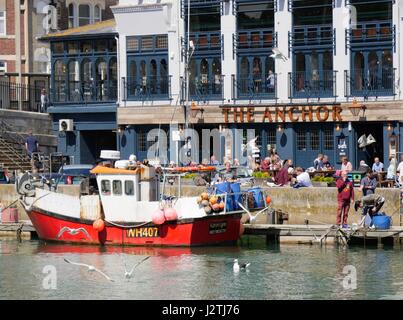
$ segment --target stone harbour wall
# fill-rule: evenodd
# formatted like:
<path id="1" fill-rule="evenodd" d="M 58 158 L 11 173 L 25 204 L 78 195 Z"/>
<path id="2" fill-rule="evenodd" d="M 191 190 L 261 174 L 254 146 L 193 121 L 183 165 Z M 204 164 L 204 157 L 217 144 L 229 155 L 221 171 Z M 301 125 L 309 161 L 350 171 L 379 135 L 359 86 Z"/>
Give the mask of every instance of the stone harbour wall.
<path id="1" fill-rule="evenodd" d="M 271 206 L 276 209 L 281 210 L 289 214 L 289 219 L 287 224 L 304 224 L 305 219 L 310 220 L 310 224 L 318 224 L 322 223 L 331 224 L 335 223 L 336 219 L 337 199 L 337 189 L 333 187 L 319 187 L 295 189 L 285 187 L 283 188 L 263 188 L 265 195 L 270 195 L 272 201 Z M 399 208 L 399 201 L 400 193 L 399 189 L 393 188 L 378 188 L 375 192 L 385 197 L 386 200 L 384 206 L 381 210 L 392 217 L 393 225 L 399 225 L 400 221 Z M 17 195 L 15 191 L 14 185 L 0 185 L 0 202 L 7 206 L 17 199 Z M 182 185 L 182 196 L 197 196 L 206 191 L 206 187 L 198 187 L 190 185 Z M 70 186 L 60 185 L 59 190 L 70 195 L 79 195 L 79 186 Z M 360 220 L 360 214 L 355 212 L 352 204 L 350 209 L 348 223 L 350 224 Z M 165 195 L 177 195 L 177 186 L 169 186 L 165 188 Z M 24 220 L 28 219 L 23 209 L 19 207 L 20 209 L 20 219 Z M 266 219 L 264 215 L 260 215 L 256 223 L 265 223 Z M 360 199 L 363 195 L 356 187 L 355 191 L 356 199 Z"/>

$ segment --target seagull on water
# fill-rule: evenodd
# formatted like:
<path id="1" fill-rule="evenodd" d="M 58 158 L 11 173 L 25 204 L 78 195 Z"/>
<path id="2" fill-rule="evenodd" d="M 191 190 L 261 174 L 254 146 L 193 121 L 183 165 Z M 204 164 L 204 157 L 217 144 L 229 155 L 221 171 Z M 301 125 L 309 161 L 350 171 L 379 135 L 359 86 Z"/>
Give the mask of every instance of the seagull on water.
<path id="1" fill-rule="evenodd" d="M 250 263 L 245 263 L 239 264 L 238 259 L 234 259 L 233 271 L 235 272 L 239 272 L 241 270 L 246 270 L 250 265 Z"/>
<path id="2" fill-rule="evenodd" d="M 289 59 L 277 48 L 273 48 L 272 50 L 273 54 L 270 55 L 271 58 L 276 59 L 281 59 L 282 61 L 286 61 Z"/>
<path id="3" fill-rule="evenodd" d="M 124 263 L 125 273 L 125 278 L 130 279 L 132 276 L 134 269 L 140 265 L 142 263 L 151 257 L 152 256 L 148 256 L 144 258 L 141 261 L 134 265 L 132 269 L 131 269 L 129 273 L 126 268 L 126 263 Z"/>
<path id="4" fill-rule="evenodd" d="M 73 262 L 65 258 L 64 257 L 64 261 L 71 264 L 80 266 L 84 266 L 87 267 L 89 272 L 91 272 L 95 271 L 99 273 L 105 277 L 108 280 L 113 282 L 114 280 L 112 279 L 104 273 L 98 269 L 91 265 L 86 264 L 82 263 Z"/>

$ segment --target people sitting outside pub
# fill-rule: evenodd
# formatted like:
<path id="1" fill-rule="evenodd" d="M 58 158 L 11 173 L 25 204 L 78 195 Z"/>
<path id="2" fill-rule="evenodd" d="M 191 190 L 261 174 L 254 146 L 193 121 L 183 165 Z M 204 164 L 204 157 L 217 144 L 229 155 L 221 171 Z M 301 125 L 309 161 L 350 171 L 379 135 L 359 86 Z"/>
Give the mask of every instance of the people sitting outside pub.
<path id="1" fill-rule="evenodd" d="M 382 162 L 381 163 L 378 157 L 375 157 L 374 162 L 372 167 L 372 171 L 375 172 L 380 173 L 378 172 L 383 172 L 384 170 L 384 166 Z"/>
<path id="2" fill-rule="evenodd" d="M 322 165 L 322 170 L 328 170 L 326 171 L 333 170 L 333 168 L 329 161 L 329 159 L 327 155 L 325 155 L 323 156 Z"/>
<path id="3" fill-rule="evenodd" d="M 370 167 L 366 164 L 365 160 L 361 160 L 360 163 L 359 168 L 358 166 L 358 171 L 363 173 L 367 173 L 371 170 L 372 171 Z"/>
<path id="4" fill-rule="evenodd" d="M 223 174 L 222 178 L 227 181 L 232 181 L 237 179 L 236 175 L 236 171 L 234 170 L 232 170 L 231 165 L 229 161 L 225 162 L 225 170 Z"/>
<path id="5" fill-rule="evenodd" d="M 219 165 L 219 161 L 216 159 L 215 155 L 212 155 L 210 159 L 210 165 L 216 166 Z"/>
<path id="6" fill-rule="evenodd" d="M 317 158 L 314 160 L 313 165 L 314 169 L 317 171 L 321 171 L 323 167 L 323 158 L 324 158 L 323 154 L 318 154 Z"/>
<path id="7" fill-rule="evenodd" d="M 373 173 L 371 169 L 370 171 L 368 171 L 365 177 L 361 180 L 360 187 L 360 191 L 362 191 L 363 195 L 364 196 L 375 193 L 376 188 L 377 184 L 377 180 L 375 175 Z"/>
<path id="8" fill-rule="evenodd" d="M 351 162 L 349 162 L 347 157 L 342 157 L 341 172 L 346 171 L 347 173 L 352 171 L 352 166 Z"/>
<path id="9" fill-rule="evenodd" d="M 272 149 L 270 152 L 270 170 L 280 170 L 282 166 L 281 164 L 281 160 L 275 149 Z"/>
<path id="10" fill-rule="evenodd" d="M 309 173 L 304 171 L 301 167 L 297 167 L 295 170 L 297 176 L 294 185 L 293 183 L 293 188 L 308 187 L 312 187 L 311 179 L 310 178 Z"/>
<path id="11" fill-rule="evenodd" d="M 389 165 L 387 169 L 387 172 L 386 179 L 391 180 L 395 180 L 396 176 L 396 162 L 397 162 L 395 157 L 389 157 Z"/>
<path id="12" fill-rule="evenodd" d="M 238 159 L 236 157 L 233 162 L 233 165 L 236 166 L 240 166 L 240 163 Z"/>
<path id="13" fill-rule="evenodd" d="M 282 167 L 275 177 L 272 178 L 272 183 L 268 182 L 268 185 L 273 187 L 273 182 L 275 186 L 285 186 L 289 184 L 289 173 L 292 169 L 292 167 L 293 163 L 291 159 L 285 159 Z"/>
<path id="14" fill-rule="evenodd" d="M 267 172 L 270 168 L 270 159 L 271 158 L 267 157 L 262 161 L 260 168 L 261 171 L 265 171 Z"/>

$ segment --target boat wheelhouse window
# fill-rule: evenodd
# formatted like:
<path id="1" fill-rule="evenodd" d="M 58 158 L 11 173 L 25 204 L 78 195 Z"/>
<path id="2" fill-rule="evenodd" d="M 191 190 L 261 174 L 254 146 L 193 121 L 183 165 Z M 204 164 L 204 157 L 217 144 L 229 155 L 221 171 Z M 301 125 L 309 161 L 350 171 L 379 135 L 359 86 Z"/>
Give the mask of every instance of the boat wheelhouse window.
<path id="1" fill-rule="evenodd" d="M 113 180 L 113 195 L 122 195 L 122 182 L 119 180 Z"/>
<path id="2" fill-rule="evenodd" d="M 101 183 L 101 191 L 102 195 L 111 195 L 111 185 L 109 180 L 102 180 Z"/>
<path id="3" fill-rule="evenodd" d="M 129 196 L 135 195 L 134 194 L 134 182 L 130 180 L 126 180 L 125 183 L 125 194 Z"/>

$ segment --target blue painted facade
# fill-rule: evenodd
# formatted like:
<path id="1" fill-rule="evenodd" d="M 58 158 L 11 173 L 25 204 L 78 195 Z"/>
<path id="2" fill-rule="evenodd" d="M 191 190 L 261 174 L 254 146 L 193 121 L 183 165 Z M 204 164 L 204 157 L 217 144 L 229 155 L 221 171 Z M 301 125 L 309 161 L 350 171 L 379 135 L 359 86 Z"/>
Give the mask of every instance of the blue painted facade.
<path id="1" fill-rule="evenodd" d="M 117 121 L 116 123 L 117 93 L 118 87 L 116 41 L 114 33 L 103 35 L 83 35 L 51 38 L 52 62 L 50 105 L 48 112 L 52 115 L 54 133 L 58 136 L 58 151 L 70 157 L 71 163 L 84 163 L 93 164 L 100 157 L 100 150 L 105 149 L 116 150 L 118 141 L 116 135 Z M 60 131 L 59 124 L 60 119 L 71 119 L 73 123 L 73 131 Z"/>

